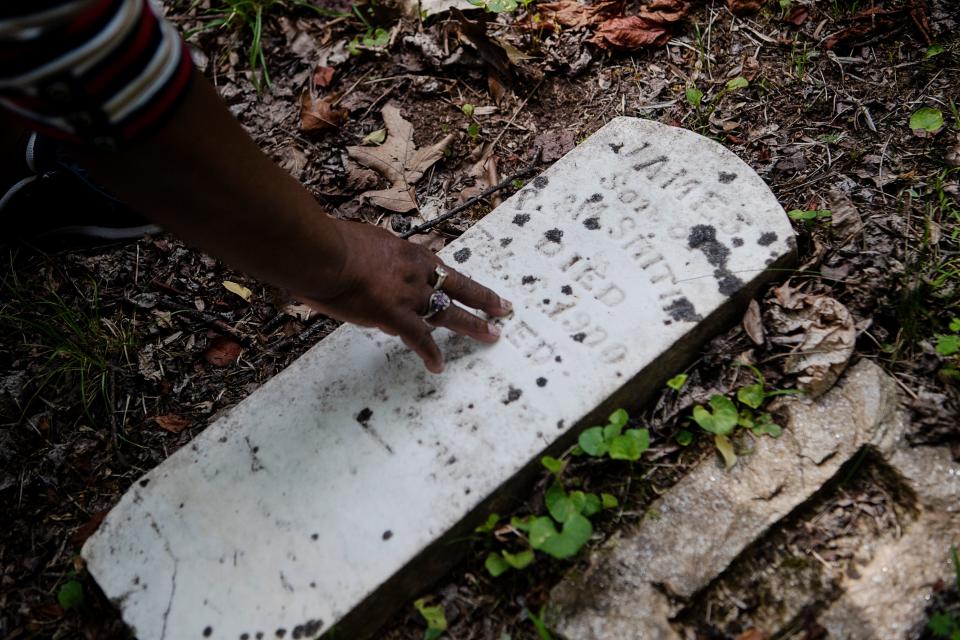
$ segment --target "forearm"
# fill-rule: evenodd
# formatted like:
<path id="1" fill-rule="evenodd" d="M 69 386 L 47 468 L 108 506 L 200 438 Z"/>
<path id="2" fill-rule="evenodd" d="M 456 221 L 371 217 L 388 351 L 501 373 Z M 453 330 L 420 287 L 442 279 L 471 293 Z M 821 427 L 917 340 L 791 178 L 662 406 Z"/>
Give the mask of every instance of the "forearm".
<path id="1" fill-rule="evenodd" d="M 234 267 L 307 297 L 323 299 L 338 295 L 338 278 L 345 258 L 339 223 L 327 215 L 313 197 L 297 182 L 262 153 L 227 109 L 208 82 L 196 73 L 191 90 L 170 121 L 157 132 L 128 150 L 112 153 L 87 153 L 81 157 L 96 179 L 138 211 L 190 243 L 218 257 Z"/>

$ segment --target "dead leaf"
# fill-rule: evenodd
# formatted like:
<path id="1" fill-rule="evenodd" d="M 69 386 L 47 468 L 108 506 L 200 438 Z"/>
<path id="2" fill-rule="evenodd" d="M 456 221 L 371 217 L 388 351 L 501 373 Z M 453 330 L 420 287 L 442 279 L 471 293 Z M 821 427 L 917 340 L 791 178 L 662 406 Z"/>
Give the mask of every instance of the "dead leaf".
<path id="1" fill-rule="evenodd" d="M 252 296 L 252 291 L 248 288 L 232 281 L 223 281 L 223 286 L 229 291 L 240 297 L 245 301 L 249 302 Z"/>
<path id="2" fill-rule="evenodd" d="M 802 5 L 798 5 L 793 8 L 789 14 L 785 17 L 784 21 L 797 26 L 801 26 L 807 19 L 809 15 L 809 8 Z"/>
<path id="3" fill-rule="evenodd" d="M 493 153 L 493 144 L 487 143 L 477 147 L 471 154 L 470 160 L 474 162 L 467 171 L 467 175 L 474 179 L 474 184 L 461 190 L 459 198 L 461 202 L 479 194 L 483 191 L 499 182 L 497 163 L 497 158 Z M 490 201 L 493 206 L 498 206 L 497 196 L 493 196 Z"/>
<path id="4" fill-rule="evenodd" d="M 452 134 L 446 136 L 438 143 L 418 150 L 413 140 L 413 127 L 401 114 L 397 107 L 388 104 L 381 110 L 388 134 L 385 142 L 377 147 L 352 146 L 347 148 L 348 156 L 357 162 L 380 173 L 391 183 L 388 189 L 364 192 L 361 197 L 376 205 L 392 211 L 403 213 L 417 209 L 417 205 L 414 185 L 420 180 L 427 169 L 440 159 L 454 138 Z"/>
<path id="5" fill-rule="evenodd" d="M 348 111 L 343 108 L 334 108 L 333 103 L 333 96 L 328 96 L 322 99 L 315 98 L 307 88 L 300 95 L 301 115 L 301 130 L 307 133 L 339 128 L 345 123 L 348 117 Z"/>
<path id="6" fill-rule="evenodd" d="M 762 8 L 765 3 L 765 0 L 727 0 L 727 5 L 730 11 L 737 16 L 742 16 L 758 12 Z"/>
<path id="7" fill-rule="evenodd" d="M 241 345 L 234 341 L 223 336 L 217 336 L 211 340 L 210 344 L 204 354 L 205 359 L 212 365 L 220 367 L 225 367 L 231 365 L 238 359 L 242 351 Z"/>
<path id="8" fill-rule="evenodd" d="M 654 0 L 641 8 L 639 14 L 634 16 L 617 17 L 606 20 L 601 24 L 590 41 L 601 48 L 624 51 L 632 51 L 643 47 L 662 46 L 672 37 L 674 25 L 689 12 L 689 4 L 683 0 Z"/>
<path id="9" fill-rule="evenodd" d="M 813 397 L 819 396 L 831 388 L 846 367 L 854 351 L 856 332 L 854 320 L 848 309 L 835 299 L 822 295 L 801 293 L 791 287 L 789 282 L 774 290 L 775 298 L 774 303 L 768 306 L 766 328 L 775 334 L 770 337 L 771 342 L 793 346 L 793 350 L 784 363 L 785 373 L 798 374 L 798 386 Z"/>
<path id="10" fill-rule="evenodd" d="M 192 420 L 173 414 L 154 416 L 152 419 L 158 426 L 167 431 L 174 434 L 178 434 L 183 431 L 186 427 L 191 426 Z"/>
<path id="11" fill-rule="evenodd" d="M 637 16 L 629 16 L 620 18 L 613 18 L 602 23 L 590 41 L 601 48 L 622 51 L 631 51 L 645 47 L 662 46 L 671 38 L 670 30 L 663 26 L 652 23 Z"/>
<path id="12" fill-rule="evenodd" d="M 70 543 L 77 548 L 81 547 L 88 538 L 97 530 L 107 514 L 109 513 L 109 509 L 104 509 L 93 513 L 91 517 L 82 525 L 76 529 L 70 537 Z"/>
<path id="13" fill-rule="evenodd" d="M 482 60 L 501 76 L 504 81 L 512 83 L 514 76 L 510 56 L 503 46 L 497 42 L 487 34 L 487 22 L 482 20 L 474 21 L 469 20 L 460 10 L 454 7 L 451 11 L 460 39 L 466 42 L 476 50 Z"/>
<path id="14" fill-rule="evenodd" d="M 368 134 L 362 139 L 361 144 L 367 146 L 376 146 L 382 144 L 386 138 L 386 129 L 378 129 Z"/>
<path id="15" fill-rule="evenodd" d="M 284 305 L 282 310 L 285 314 L 291 317 L 296 318 L 302 321 L 307 321 L 315 312 L 311 306 L 301 303 L 291 303 Z"/>
<path id="16" fill-rule="evenodd" d="M 594 26 L 622 12 L 622 3 L 617 1 L 601 2 L 591 5 L 582 4 L 576 0 L 560 0 L 556 2 L 543 3 L 537 4 L 537 10 L 541 17 L 540 21 L 536 22 L 530 21 L 529 27 L 540 29 L 546 27 L 552 31 L 556 30 L 556 25 L 574 29 Z"/>
<path id="17" fill-rule="evenodd" d="M 314 69 L 313 80 L 314 87 L 327 88 L 332 82 L 334 76 L 335 70 L 333 67 L 319 65 Z"/>
<path id="18" fill-rule="evenodd" d="M 748 308 L 742 320 L 742 325 L 746 334 L 758 347 L 764 345 L 764 332 L 759 305 L 755 299 L 749 302 Z"/>
<path id="19" fill-rule="evenodd" d="M 831 225 L 843 236 L 842 247 L 860 235 L 863 230 L 863 222 L 857 209 L 848 196 L 842 192 L 833 189 L 828 196 L 831 213 Z"/>
<path id="20" fill-rule="evenodd" d="M 928 47 L 933 41 L 929 20 L 929 10 L 925 0 L 909 0 L 904 5 L 894 9 L 886 9 L 881 6 L 872 7 L 859 12 L 846 21 L 849 26 L 829 37 L 823 45 L 828 51 L 839 46 L 851 48 L 887 38 L 901 31 L 912 23 Z"/>
<path id="21" fill-rule="evenodd" d="M 736 640 L 766 640 L 767 636 L 761 631 L 755 628 L 751 628 L 744 632 L 739 635 Z"/>

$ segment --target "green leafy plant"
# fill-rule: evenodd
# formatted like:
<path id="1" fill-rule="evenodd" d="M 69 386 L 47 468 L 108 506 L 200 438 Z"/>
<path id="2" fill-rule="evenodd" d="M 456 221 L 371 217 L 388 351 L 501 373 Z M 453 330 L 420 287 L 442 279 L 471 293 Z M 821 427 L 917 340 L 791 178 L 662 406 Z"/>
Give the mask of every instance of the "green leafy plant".
<path id="1" fill-rule="evenodd" d="M 649 433 L 647 429 L 630 429 L 623 431 L 629 419 L 625 410 L 619 409 L 609 416 L 607 425 L 590 427 L 582 432 L 578 439 L 579 448 L 588 455 L 595 457 L 608 456 L 612 459 L 617 460 L 637 461 L 649 447 Z"/>
<path id="2" fill-rule="evenodd" d="M 936 344 L 935 349 L 938 354 L 945 357 L 955 356 L 960 353 L 960 318 L 953 318 L 948 326 L 951 333 L 945 334 L 938 334 L 936 337 Z"/>
<path id="3" fill-rule="evenodd" d="M 832 212 L 826 209 L 820 210 L 802 210 L 796 209 L 788 212 L 788 215 L 792 220 L 803 221 L 808 228 L 813 226 L 818 221 L 826 220 L 832 218 Z"/>
<path id="4" fill-rule="evenodd" d="M 939 55 L 945 52 L 945 48 L 940 44 L 934 43 L 925 50 L 924 58 L 928 59 Z"/>
<path id="5" fill-rule="evenodd" d="M 540 640 L 553 640 L 553 637 L 546 625 L 544 621 L 544 615 L 545 607 L 541 607 L 541 608 L 538 616 L 528 609 L 524 610 L 534 627 Z"/>
<path id="6" fill-rule="evenodd" d="M 688 374 L 680 373 L 667 380 L 666 385 L 669 388 L 675 391 L 680 391 L 686 383 L 688 379 Z"/>
<path id="7" fill-rule="evenodd" d="M 481 534 L 509 534 L 515 536 L 523 547 L 520 551 L 500 549 L 489 552 L 484 561 L 485 568 L 492 577 L 497 577 L 511 570 L 522 570 L 535 561 L 536 551 L 558 559 L 567 559 L 577 554 L 593 535 L 592 518 L 603 511 L 617 508 L 620 502 L 610 493 L 595 494 L 578 489 L 568 490 L 563 480 L 570 460 L 545 455 L 540 462 L 554 479 L 543 494 L 547 514 L 511 518 L 509 524 L 500 525 L 501 517 L 492 513 L 475 531 Z M 630 419 L 627 413 L 621 409 L 611 414 L 606 425 L 587 429 L 581 434 L 581 442 L 568 455 L 588 455 L 635 462 L 649 446 L 649 432 L 645 429 L 624 429 Z"/>
<path id="8" fill-rule="evenodd" d="M 703 93 L 695 84 L 691 84 L 685 91 L 685 96 L 689 104 L 698 110 L 702 103 Z"/>
<path id="9" fill-rule="evenodd" d="M 78 609 L 84 604 L 84 593 L 82 583 L 74 577 L 71 578 L 62 584 L 57 593 L 57 601 L 64 610 Z M 75 576 L 75 572 L 71 572 L 71 576 Z"/>
<path id="10" fill-rule="evenodd" d="M 512 12 L 516 10 L 520 7 L 527 8 L 532 4 L 533 0 L 466 0 L 472 5 L 476 7 L 485 9 L 486 11 L 499 14 Z"/>
<path id="11" fill-rule="evenodd" d="M 942 611 L 932 615 L 927 624 L 928 628 L 935 637 L 951 640 L 960 640 L 960 613 L 956 612 Z M 956 587 L 960 592 L 960 556 L 956 547 L 951 548 L 951 555 L 955 573 Z"/>
<path id="12" fill-rule="evenodd" d="M 913 113 L 910 118 L 909 125 L 912 130 L 917 131 L 922 131 L 933 134 L 938 132 L 944 127 L 944 120 L 942 112 L 938 109 L 930 107 L 922 107 Z"/>
<path id="13" fill-rule="evenodd" d="M 471 122 L 467 129 L 467 134 L 472 140 L 476 140 L 479 135 L 480 131 L 480 125 L 476 122 Z"/>
<path id="14" fill-rule="evenodd" d="M 446 632 L 448 625 L 443 607 L 439 605 L 431 606 L 427 606 L 425 598 L 420 598 L 413 603 L 415 607 L 427 624 L 427 628 L 424 634 L 424 640 L 435 640 L 439 638 Z"/>
<path id="15" fill-rule="evenodd" d="M 774 422 L 770 413 L 758 411 L 771 397 L 798 393 L 794 390 L 768 390 L 765 385 L 765 381 L 759 370 L 752 366 L 737 363 L 750 369 L 756 378 L 754 383 L 740 387 L 736 393 L 736 402 L 725 395 L 715 394 L 708 401 L 709 408 L 702 405 L 694 406 L 692 413 L 692 420 L 704 430 L 714 435 L 715 446 L 723 458 L 728 469 L 736 464 L 737 456 L 730 438 L 738 428 L 748 430 L 756 437 L 767 435 L 778 438 L 783 430 Z"/>
<path id="16" fill-rule="evenodd" d="M 749 81 L 741 75 L 729 80 L 709 101 L 703 92 L 694 84 L 689 84 L 685 90 L 685 96 L 688 103 L 695 109 L 698 129 L 702 132 L 708 127 L 709 117 L 721 102 L 724 96 L 729 93 L 741 90 L 749 86 Z"/>

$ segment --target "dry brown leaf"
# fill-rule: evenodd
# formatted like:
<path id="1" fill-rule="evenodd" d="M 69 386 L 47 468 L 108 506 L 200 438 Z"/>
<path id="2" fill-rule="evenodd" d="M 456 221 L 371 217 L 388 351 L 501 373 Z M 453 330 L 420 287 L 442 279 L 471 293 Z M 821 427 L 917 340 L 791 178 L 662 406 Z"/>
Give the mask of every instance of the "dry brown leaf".
<path id="1" fill-rule="evenodd" d="M 204 354 L 205 359 L 212 365 L 220 367 L 225 367 L 234 363 L 239 357 L 242 350 L 241 345 L 232 340 L 222 336 L 217 336 L 211 342 Z"/>
<path id="2" fill-rule="evenodd" d="M 809 16 L 809 8 L 805 6 L 800 5 L 793 8 L 789 14 L 785 17 L 784 21 L 797 26 L 801 26 L 806 21 Z"/>
<path id="3" fill-rule="evenodd" d="M 661 23 L 672 23 L 677 22 L 686 16 L 689 10 L 689 3 L 684 0 L 653 0 L 640 8 L 639 16 L 646 20 Z"/>
<path id="4" fill-rule="evenodd" d="M 316 313 L 310 305 L 296 302 L 292 302 L 283 306 L 282 311 L 287 315 L 291 317 L 296 318 L 302 321 L 307 321 L 310 317 Z"/>
<path id="5" fill-rule="evenodd" d="M 599 47 L 606 49 L 624 51 L 631 51 L 645 47 L 662 46 L 671 38 L 671 31 L 667 26 L 646 20 L 638 16 L 628 16 L 606 20 L 601 24 L 590 41 Z"/>
<path id="6" fill-rule="evenodd" d="M 499 182 L 497 162 L 497 158 L 493 153 L 493 146 L 489 142 L 477 147 L 471 154 L 470 159 L 473 163 L 467 171 L 468 176 L 474 178 L 474 184 L 463 189 L 458 197 L 461 202 L 477 195 L 483 191 Z M 491 197 L 491 204 L 496 207 L 499 203 L 499 198 L 495 195 Z"/>
<path id="7" fill-rule="evenodd" d="M 787 283 L 774 290 L 775 300 L 768 308 L 766 328 L 775 334 L 770 336 L 770 341 L 782 344 L 793 345 L 793 352 L 787 357 L 784 367 L 787 374 L 798 374 L 798 386 L 813 397 L 818 396 L 830 389 L 845 369 L 854 351 L 856 332 L 854 320 L 848 309 L 835 299 L 821 295 L 801 293 Z"/>
<path id="8" fill-rule="evenodd" d="M 860 215 L 856 207 L 845 193 L 833 189 L 828 195 L 828 199 L 831 212 L 831 224 L 842 236 L 841 246 L 845 245 L 860 235 L 863 230 L 863 223 Z"/>
<path id="9" fill-rule="evenodd" d="M 766 640 L 766 635 L 761 631 L 755 628 L 751 628 L 744 632 L 739 635 L 736 640 Z"/>
<path id="10" fill-rule="evenodd" d="M 465 41 L 475 49 L 481 58 L 509 84 L 513 82 L 513 74 L 512 63 L 506 49 L 498 42 L 491 38 L 487 31 L 487 22 L 483 20 L 471 21 L 457 8 L 451 8 L 451 14 L 454 18 L 454 23 L 461 40 Z"/>
<path id="11" fill-rule="evenodd" d="M 326 88 L 332 83 L 335 71 L 333 67 L 319 65 L 314 69 L 313 80 L 314 87 Z"/>
<path id="12" fill-rule="evenodd" d="M 758 12 L 762 8 L 765 3 L 765 0 L 727 0 L 727 5 L 730 11 L 736 15 L 741 16 Z"/>
<path id="13" fill-rule="evenodd" d="M 755 299 L 749 302 L 748 308 L 743 318 L 742 323 L 744 330 L 750 339 L 758 346 L 764 345 L 764 332 L 759 305 Z"/>
<path id="14" fill-rule="evenodd" d="M 582 4 L 576 0 L 560 0 L 556 2 L 543 3 L 537 4 L 537 10 L 541 17 L 541 21 L 535 22 L 530 21 L 530 27 L 540 29 L 547 25 L 550 30 L 554 30 L 557 24 L 573 29 L 594 26 L 622 11 L 622 3 L 617 1 L 603 2 L 591 5 Z"/>
<path id="15" fill-rule="evenodd" d="M 307 133 L 331 129 L 337 129 L 345 123 L 348 117 L 348 111 L 343 108 L 334 108 L 333 103 L 333 96 L 328 96 L 322 99 L 314 98 L 309 90 L 305 89 L 300 95 L 301 117 L 301 130 Z"/>
<path id="16" fill-rule="evenodd" d="M 192 421 L 187 418 L 173 414 L 154 416 L 152 419 L 158 426 L 167 431 L 174 434 L 178 434 L 191 424 Z"/>
<path id="17" fill-rule="evenodd" d="M 367 191 L 361 194 L 361 198 L 386 209 L 401 213 L 417 209 L 417 205 L 414 185 L 420 180 L 427 169 L 440 159 L 454 138 L 451 133 L 435 144 L 418 150 L 413 140 L 413 126 L 401 116 L 399 108 L 388 104 L 381 111 L 388 134 L 386 141 L 378 147 L 352 146 L 347 148 L 348 156 L 357 162 L 380 173 L 391 183 L 388 189 Z"/>

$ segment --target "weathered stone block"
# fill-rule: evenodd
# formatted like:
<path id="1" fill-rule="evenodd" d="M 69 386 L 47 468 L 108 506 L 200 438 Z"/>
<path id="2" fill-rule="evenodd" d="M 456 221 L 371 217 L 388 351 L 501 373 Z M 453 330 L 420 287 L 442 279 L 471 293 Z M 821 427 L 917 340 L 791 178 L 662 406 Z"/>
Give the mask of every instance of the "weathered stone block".
<path id="1" fill-rule="evenodd" d="M 438 575 L 456 549 L 440 542 L 471 526 L 548 449 L 575 437 L 586 422 L 622 403 L 634 404 L 687 363 L 703 342 L 741 310 L 756 288 L 773 275 L 764 268 L 792 260 L 792 231 L 784 212 L 762 180 L 731 152 L 693 133 L 642 120 L 619 117 L 518 192 L 442 252 L 443 259 L 513 300 L 516 310 L 497 345 L 485 346 L 441 332 L 437 339 L 449 363 L 443 376 L 431 376 L 397 340 L 349 325 L 338 330 L 132 487 L 83 549 L 89 569 L 141 639 L 289 635 L 310 638 L 336 624 L 344 637 L 357 637 L 377 627 L 393 608 Z"/>
<path id="2" fill-rule="evenodd" d="M 950 462 L 948 450 L 911 450 L 904 440 L 906 423 L 895 382 L 873 363 L 864 360 L 849 371 L 839 384 L 818 401 L 794 400 L 788 404 L 788 425 L 780 439 L 762 438 L 756 441 L 754 452 L 727 473 L 713 459 L 700 464 L 651 507 L 658 517 L 645 519 L 634 532 L 622 532 L 592 554 L 587 570 L 568 575 L 553 591 L 547 619 L 552 628 L 570 640 L 648 640 L 681 638 L 671 619 L 749 546 L 831 480 L 841 467 L 865 447 L 873 448 L 917 497 L 923 514 L 909 525 L 901 539 L 881 545 L 859 578 L 844 580 L 842 597 L 820 619 L 833 638 L 872 639 L 905 637 L 903 631 L 917 624 L 932 583 L 950 577 L 949 546 L 960 542 L 960 467 Z M 773 634 L 780 629 L 762 629 Z"/>

